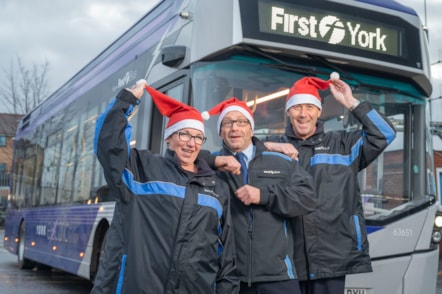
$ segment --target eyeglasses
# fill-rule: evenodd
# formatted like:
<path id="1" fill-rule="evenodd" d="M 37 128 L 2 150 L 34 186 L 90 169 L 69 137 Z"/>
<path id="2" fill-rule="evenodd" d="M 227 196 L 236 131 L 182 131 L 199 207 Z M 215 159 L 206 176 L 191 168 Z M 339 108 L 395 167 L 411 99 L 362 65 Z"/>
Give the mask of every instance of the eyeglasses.
<path id="1" fill-rule="evenodd" d="M 243 127 L 247 126 L 250 122 L 246 119 L 239 119 L 237 120 L 223 120 L 221 123 L 221 127 L 225 128 L 229 128 L 233 127 L 233 125 L 235 122 L 238 127 Z"/>
<path id="2" fill-rule="evenodd" d="M 179 134 L 178 135 L 178 137 L 181 141 L 186 142 L 190 141 L 193 138 L 196 144 L 200 145 L 204 144 L 207 138 L 197 135 L 198 136 L 193 136 L 187 132 L 181 131 L 179 131 L 175 133 Z"/>

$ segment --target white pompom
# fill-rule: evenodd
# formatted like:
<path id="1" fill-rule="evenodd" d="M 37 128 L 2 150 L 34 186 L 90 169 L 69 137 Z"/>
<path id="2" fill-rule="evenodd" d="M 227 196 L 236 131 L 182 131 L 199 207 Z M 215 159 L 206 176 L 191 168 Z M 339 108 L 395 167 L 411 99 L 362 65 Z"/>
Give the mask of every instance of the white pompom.
<path id="1" fill-rule="evenodd" d="M 210 117 L 210 115 L 208 111 L 203 111 L 201 115 L 204 120 L 208 120 Z"/>
<path id="2" fill-rule="evenodd" d="M 136 86 L 138 87 L 142 85 L 147 85 L 147 81 L 145 79 L 141 79 L 136 82 Z"/>
<path id="3" fill-rule="evenodd" d="M 333 72 L 330 74 L 330 78 L 332 81 L 339 80 L 340 78 L 340 77 L 339 73 L 335 72 Z"/>

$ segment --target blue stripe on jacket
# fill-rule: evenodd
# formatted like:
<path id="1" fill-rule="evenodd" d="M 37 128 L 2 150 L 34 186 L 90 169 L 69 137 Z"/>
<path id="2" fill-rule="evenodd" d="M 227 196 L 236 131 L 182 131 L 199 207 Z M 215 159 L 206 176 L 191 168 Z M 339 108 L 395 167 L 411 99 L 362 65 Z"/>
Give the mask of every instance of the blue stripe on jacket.
<path id="1" fill-rule="evenodd" d="M 352 164 L 354 160 L 358 158 L 364 139 L 365 141 L 366 133 L 362 131 L 362 136 L 351 149 L 351 153 L 349 155 L 333 154 L 317 154 L 312 157 L 310 162 L 311 166 L 318 164 L 335 164 L 348 166 Z M 394 130 L 390 126 L 375 110 L 371 110 L 367 115 L 370 119 L 377 127 L 386 139 L 387 144 L 389 144 L 393 141 L 396 136 Z"/>
<path id="2" fill-rule="evenodd" d="M 391 127 L 375 110 L 371 110 L 367 115 L 373 122 L 381 132 L 384 136 L 386 138 L 387 144 L 390 144 L 394 139 L 396 137 L 395 132 Z"/>
<path id="3" fill-rule="evenodd" d="M 115 98 L 111 100 L 111 101 L 108 105 L 105 111 L 101 114 L 97 120 L 96 124 L 94 140 L 94 153 L 97 154 L 98 142 L 99 135 L 102 129 L 105 120 L 109 112 L 112 108 L 116 102 L 118 100 Z M 132 132 L 132 127 L 128 121 L 125 131 L 126 140 L 127 144 L 128 156 L 129 158 L 130 152 L 130 144 Z M 128 118 L 131 113 L 132 113 L 134 109 L 134 105 L 130 105 L 129 108 L 125 114 L 126 118 Z"/>
<path id="4" fill-rule="evenodd" d="M 133 179 L 133 174 L 129 170 L 125 169 L 122 176 L 123 181 L 130 191 L 135 194 L 140 196 L 143 195 L 149 195 L 160 194 L 185 199 L 186 187 L 175 184 L 174 183 L 158 181 L 151 181 L 143 183 L 139 183 Z M 219 220 L 221 218 L 223 212 L 221 203 L 214 197 L 209 195 L 198 193 L 198 199 L 197 201 L 198 205 L 209 207 L 215 209 L 218 215 Z"/>
<path id="5" fill-rule="evenodd" d="M 310 162 L 312 166 L 318 164 L 336 164 L 349 166 L 358 157 L 360 150 L 361 145 L 362 147 L 364 136 L 365 138 L 365 133 L 363 133 L 363 137 L 359 139 L 353 147 L 352 146 L 351 153 L 348 155 L 334 154 L 317 154 L 312 157 Z"/>

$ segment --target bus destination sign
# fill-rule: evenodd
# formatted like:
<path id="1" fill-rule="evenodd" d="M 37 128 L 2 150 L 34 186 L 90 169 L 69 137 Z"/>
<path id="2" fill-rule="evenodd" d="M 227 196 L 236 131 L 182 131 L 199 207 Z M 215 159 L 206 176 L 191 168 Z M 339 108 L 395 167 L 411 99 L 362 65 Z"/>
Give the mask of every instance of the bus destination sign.
<path id="1" fill-rule="evenodd" d="M 325 43 L 332 45 L 339 45 L 357 49 L 366 50 L 394 56 L 400 56 L 399 43 L 401 33 L 400 29 L 380 23 L 372 22 L 350 15 L 328 11 L 308 9 L 298 5 L 274 2 L 261 2 L 259 4 L 259 27 L 261 32 L 281 35 L 310 40 Z"/>

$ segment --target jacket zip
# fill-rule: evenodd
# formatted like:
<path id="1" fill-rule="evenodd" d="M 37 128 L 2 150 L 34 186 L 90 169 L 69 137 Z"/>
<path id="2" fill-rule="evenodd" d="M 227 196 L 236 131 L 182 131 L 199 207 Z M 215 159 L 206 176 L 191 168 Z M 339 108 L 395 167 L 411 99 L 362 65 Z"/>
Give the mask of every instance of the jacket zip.
<path id="1" fill-rule="evenodd" d="M 249 222 L 248 226 L 249 244 L 249 256 L 248 261 L 249 259 L 248 268 L 248 287 L 251 287 L 252 274 L 252 270 L 253 248 L 253 210 L 251 207 L 249 210 Z"/>

